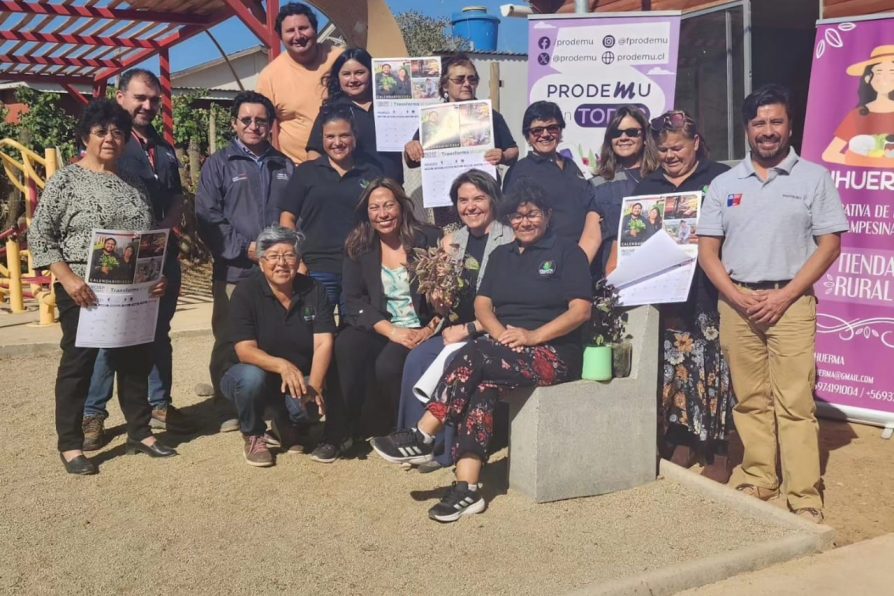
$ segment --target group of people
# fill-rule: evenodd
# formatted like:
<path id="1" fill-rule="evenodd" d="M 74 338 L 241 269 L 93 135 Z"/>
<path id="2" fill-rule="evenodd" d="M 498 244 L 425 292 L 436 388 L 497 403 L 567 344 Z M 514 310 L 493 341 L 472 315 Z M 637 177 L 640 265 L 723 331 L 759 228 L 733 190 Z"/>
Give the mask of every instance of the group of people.
<path id="1" fill-rule="evenodd" d="M 661 214 L 621 213 L 623 197 L 705 191 L 699 234 L 700 263 L 687 302 L 661 306 L 660 427 L 665 456 L 682 465 L 704 462 L 704 475 L 726 483 L 731 473 L 725 446 L 734 421 L 746 451 L 733 485 L 748 494 L 767 499 L 779 490 L 775 459 L 779 452 L 791 510 L 821 521 L 817 427 L 812 396 L 815 301 L 810 288 L 835 258 L 847 221 L 829 175 L 791 150 L 791 101 L 781 86 L 763 87 L 746 98 L 742 118 L 752 152 L 736 169 L 710 160 L 705 140 L 691 115 L 675 109 L 650 120 L 637 106 L 620 106 L 607 127 L 597 175 L 588 181 L 573 160 L 558 151 L 566 124 L 560 107 L 549 101 L 534 101 L 525 112 L 521 128 L 530 150 L 523 159 L 502 115 L 493 111 L 494 147 L 484 156 L 490 164 L 509 166 L 502 182 L 474 168 L 458 177 L 451 187 L 453 231 L 423 223 L 402 186 L 403 166 L 418 167 L 425 154 L 416 134 L 401 154 L 376 151 L 371 60 L 367 51 L 318 43 L 316 15 L 304 4 L 284 4 L 275 22 L 286 50 L 261 73 L 258 90 L 239 93 L 232 106 L 233 142 L 205 160 L 195 201 L 199 233 L 213 255 L 213 347 L 209 365 L 214 396 L 231 407 L 220 430 L 241 430 L 245 462 L 260 467 L 275 465 L 272 449 L 296 452 L 309 425 L 325 416 L 322 438 L 309 455 L 315 462 L 332 463 L 367 436 L 382 458 L 427 470 L 456 465 L 456 482 L 428 515 L 442 523 L 485 508 L 477 483 L 491 446 L 498 395 L 508 388 L 559 383 L 581 377 L 582 329 L 592 310 L 592 283 L 614 268 L 621 234 L 661 229 Z M 155 343 L 107 350 L 75 347 L 79 308 L 96 303 L 84 271 L 92 228 L 143 230 L 177 226 L 183 203 L 172 149 L 151 128 L 160 93 L 159 81 L 148 71 L 132 70 L 121 76 L 116 100 L 96 100 L 87 107 L 78 129 L 85 156 L 49 180 L 29 238 L 36 265 L 54 274 L 64 338 L 56 390 L 57 445 L 68 473 L 97 473 L 84 452 L 102 445 L 102 423 L 114 373 L 127 423 L 127 448 L 161 458 L 177 453 L 156 440 L 149 428 L 190 426 L 171 404 L 170 321 L 178 294 L 179 267 L 172 257 L 152 291 L 162 299 Z M 438 291 L 421 292 L 412 266 L 418 249 L 442 248 L 461 267 L 464 290 L 449 304 Z M 475 99 L 479 77 L 472 61 L 463 55 L 445 58 L 439 92 L 447 102 Z M 459 344 L 427 402 L 418 400 L 413 388 L 446 345 Z M 619 226 L 635 215 L 644 225 Z M 270 142 L 276 124 L 281 152 Z"/>

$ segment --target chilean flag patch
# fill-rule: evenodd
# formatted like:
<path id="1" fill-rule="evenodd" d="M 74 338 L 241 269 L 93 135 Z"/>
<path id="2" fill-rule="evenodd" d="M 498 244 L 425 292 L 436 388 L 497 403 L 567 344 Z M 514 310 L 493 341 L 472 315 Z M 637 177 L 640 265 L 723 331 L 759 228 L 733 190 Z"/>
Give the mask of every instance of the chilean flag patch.
<path id="1" fill-rule="evenodd" d="M 742 197 L 742 194 L 729 194 L 727 197 L 727 207 L 735 207 L 740 205 Z"/>

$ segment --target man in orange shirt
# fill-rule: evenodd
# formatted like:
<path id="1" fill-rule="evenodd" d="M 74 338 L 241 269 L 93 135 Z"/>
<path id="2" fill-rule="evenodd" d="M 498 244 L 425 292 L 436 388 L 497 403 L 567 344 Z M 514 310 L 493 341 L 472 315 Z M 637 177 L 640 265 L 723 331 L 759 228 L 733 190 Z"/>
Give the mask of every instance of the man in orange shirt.
<path id="1" fill-rule="evenodd" d="M 317 43 L 317 17 L 306 4 L 294 2 L 283 5 L 277 16 L 275 25 L 286 50 L 263 69 L 259 76 L 257 91 L 271 100 L 275 107 L 280 128 L 278 139 L 281 151 L 297 164 L 307 160 L 306 147 L 313 124 L 318 114 L 326 92 L 322 79 L 330 71 L 332 63 L 344 51 L 328 42 Z"/>

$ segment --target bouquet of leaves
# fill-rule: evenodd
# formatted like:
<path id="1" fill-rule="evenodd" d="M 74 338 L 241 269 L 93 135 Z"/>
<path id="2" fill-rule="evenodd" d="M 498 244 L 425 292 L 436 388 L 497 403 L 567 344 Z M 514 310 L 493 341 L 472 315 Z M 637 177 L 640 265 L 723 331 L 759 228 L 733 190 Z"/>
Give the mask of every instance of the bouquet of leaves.
<path id="1" fill-rule="evenodd" d="M 101 268 L 104 273 L 108 273 L 119 266 L 119 262 L 115 255 L 103 254 L 100 260 L 100 264 Z"/>
<path id="2" fill-rule="evenodd" d="M 628 226 L 631 236 L 637 236 L 646 230 L 645 222 L 641 219 L 631 219 Z"/>
<path id="3" fill-rule="evenodd" d="M 414 257 L 408 265 L 408 271 L 418 284 L 418 291 L 423 294 L 438 311 L 447 315 L 450 320 L 455 320 L 457 316 L 452 310 L 467 284 L 462 274 L 466 263 L 458 261 L 447 251 L 440 247 L 414 248 Z M 456 249 L 459 245 L 452 245 L 451 248 Z"/>
<path id="4" fill-rule="evenodd" d="M 622 343 L 626 339 L 631 339 L 626 333 L 627 312 L 622 312 L 620 305 L 620 299 L 618 290 L 603 278 L 595 284 L 591 318 L 587 328 L 587 341 L 592 345 L 598 346 Z"/>

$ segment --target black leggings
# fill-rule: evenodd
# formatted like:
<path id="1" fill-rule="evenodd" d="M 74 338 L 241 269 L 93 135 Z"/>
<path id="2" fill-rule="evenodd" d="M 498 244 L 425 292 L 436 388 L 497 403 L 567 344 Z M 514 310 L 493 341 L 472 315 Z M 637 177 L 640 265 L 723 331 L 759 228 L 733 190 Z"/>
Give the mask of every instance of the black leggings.
<path id="1" fill-rule="evenodd" d="M 403 366 L 409 350 L 402 345 L 390 341 L 373 330 L 367 330 L 349 325 L 337 335 L 334 349 L 340 387 L 344 402 L 344 417 L 342 435 L 349 433 L 355 436 L 364 432 L 381 432 L 379 427 L 390 430 L 394 423 L 400 394 Z M 361 413 L 366 405 L 368 412 L 366 429 L 361 429 Z M 374 393 L 378 399 L 367 403 L 367 393 Z"/>
<path id="2" fill-rule="evenodd" d="M 57 374 L 55 393 L 55 418 L 59 452 L 82 449 L 84 438 L 82 428 L 83 413 L 94 365 L 98 352 L 98 348 L 81 348 L 75 346 L 80 308 L 65 291 L 61 284 L 56 283 L 55 290 L 62 333 L 61 347 L 62 353 Z M 148 376 L 152 368 L 151 343 L 123 348 L 109 349 L 110 365 L 117 373 L 119 402 L 125 417 L 128 438 L 139 441 L 152 435 L 149 426 L 151 407 L 148 401 Z"/>

